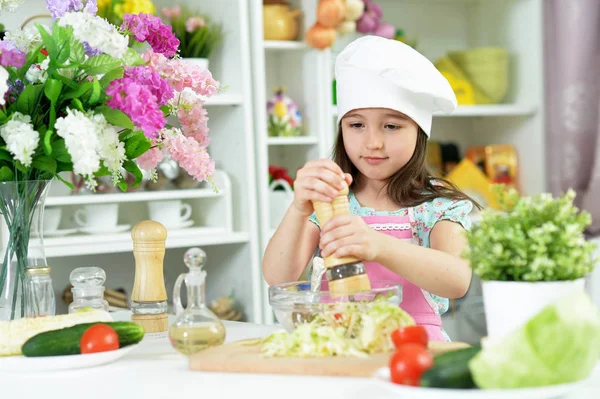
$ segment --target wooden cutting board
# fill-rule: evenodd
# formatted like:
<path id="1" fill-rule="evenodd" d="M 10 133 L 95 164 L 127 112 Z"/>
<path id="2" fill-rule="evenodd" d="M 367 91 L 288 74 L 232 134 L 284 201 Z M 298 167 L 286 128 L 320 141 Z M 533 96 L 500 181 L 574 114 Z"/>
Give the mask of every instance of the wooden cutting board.
<path id="1" fill-rule="evenodd" d="M 372 355 L 367 358 L 345 357 L 311 358 L 266 358 L 260 352 L 260 345 L 244 345 L 249 341 L 237 341 L 202 351 L 190 357 L 189 366 L 191 370 L 210 372 L 248 373 L 329 376 L 358 377 L 372 377 L 377 369 L 387 366 L 390 354 L 382 354 Z M 430 351 L 434 356 L 442 353 L 467 347 L 470 345 L 460 342 L 430 342 Z"/>

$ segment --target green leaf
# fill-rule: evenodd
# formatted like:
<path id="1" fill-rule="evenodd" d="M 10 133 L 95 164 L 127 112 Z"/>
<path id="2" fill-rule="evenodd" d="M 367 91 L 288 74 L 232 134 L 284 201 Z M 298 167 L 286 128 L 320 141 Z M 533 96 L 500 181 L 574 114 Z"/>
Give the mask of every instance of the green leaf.
<path id="1" fill-rule="evenodd" d="M 94 172 L 94 176 L 99 177 L 104 176 L 111 175 L 111 173 L 107 167 L 103 166 L 101 166 L 99 170 L 95 173 Z"/>
<path id="2" fill-rule="evenodd" d="M 87 59 L 82 65 L 83 70 L 89 75 L 95 75 L 104 74 L 112 70 L 121 66 L 121 61 L 110 56 L 106 54 L 99 54 L 101 55 L 94 56 Z"/>
<path id="3" fill-rule="evenodd" d="M 21 113 L 27 115 L 33 115 L 36 106 L 39 100 L 39 97 L 43 90 L 45 86 L 37 84 L 39 85 L 27 85 L 23 91 L 19 96 L 16 103 L 16 110 Z"/>
<path id="4" fill-rule="evenodd" d="M 71 103 L 73 107 L 77 109 L 82 112 L 85 112 L 82 102 L 79 99 L 75 98 L 74 98 Z"/>
<path id="5" fill-rule="evenodd" d="M 6 166 L 2 166 L 0 169 L 0 181 L 12 181 L 14 178 L 14 174 L 12 170 Z"/>
<path id="6" fill-rule="evenodd" d="M 85 60 L 85 49 L 82 43 L 79 41 L 73 39 L 70 46 L 71 48 L 69 60 L 73 63 L 80 64 L 84 62 Z"/>
<path id="7" fill-rule="evenodd" d="M 105 74 L 104 75 L 100 80 L 101 87 L 104 91 L 113 80 L 119 79 L 123 77 L 124 75 L 124 68 L 120 67 L 110 71 Z"/>
<path id="8" fill-rule="evenodd" d="M 140 55 L 136 50 L 132 48 L 128 48 L 123 58 L 123 63 L 124 61 L 125 65 L 132 66 L 136 66 L 145 65 L 145 63 L 143 59 Z"/>
<path id="9" fill-rule="evenodd" d="M 52 139 L 53 130 L 49 129 L 45 132 L 43 141 L 44 145 L 44 151 L 47 156 L 49 156 L 52 154 L 51 137 Z M 55 113 L 53 108 L 51 111 L 53 115 L 51 115 L 51 119 L 55 118 Z"/>
<path id="10" fill-rule="evenodd" d="M 128 129 L 119 134 L 119 139 L 120 141 L 125 142 L 136 134 L 139 133 L 131 130 L 132 129 Z"/>
<path id="11" fill-rule="evenodd" d="M 74 185 L 71 182 L 67 181 L 64 179 L 58 174 L 57 173 L 56 178 L 63 183 L 72 190 L 74 189 Z M 57 169 L 57 170 L 60 169 L 60 162 Z M 59 173 L 61 172 L 56 172 Z"/>
<path id="12" fill-rule="evenodd" d="M 62 172 L 68 171 L 72 171 L 73 169 L 73 165 L 74 164 L 70 163 L 57 162 L 57 175 L 55 176 L 59 177 L 60 180 L 62 180 L 58 174 Z"/>
<path id="13" fill-rule="evenodd" d="M 143 178 L 143 175 L 137 164 L 134 161 L 128 160 L 123 163 L 123 165 L 124 169 L 131 173 L 136 179 L 133 185 L 131 186 L 135 187 L 139 186 Z"/>
<path id="14" fill-rule="evenodd" d="M 44 93 L 49 100 L 53 103 L 56 103 L 61 93 L 63 87 L 63 83 L 55 79 L 49 78 L 46 82 L 44 86 Z"/>
<path id="15" fill-rule="evenodd" d="M 16 169 L 21 172 L 23 173 L 27 173 L 29 171 L 27 167 L 23 165 L 20 161 L 16 160 L 14 163 Z"/>
<path id="16" fill-rule="evenodd" d="M 70 154 L 67 149 L 64 139 L 61 138 L 52 142 L 52 153 L 54 157 L 58 162 L 67 163 L 71 163 L 72 159 Z"/>
<path id="17" fill-rule="evenodd" d="M 92 83 L 92 93 L 89 100 L 89 104 L 93 104 L 97 103 L 100 97 L 100 84 L 96 76 L 94 79 Z"/>
<path id="18" fill-rule="evenodd" d="M 53 38 L 46 30 L 41 24 L 37 23 L 35 25 L 40 33 L 42 38 L 44 47 L 45 47 L 49 54 L 50 59 L 57 57 L 58 49 L 55 41 Z"/>
<path id="19" fill-rule="evenodd" d="M 93 88 L 93 83 L 89 81 L 81 85 L 75 90 L 71 91 L 67 93 L 63 96 L 63 99 L 68 100 L 66 99 L 77 98 L 82 97 L 86 92 L 92 90 Z"/>
<path id="20" fill-rule="evenodd" d="M 122 190 L 120 191 L 126 192 L 128 187 L 127 183 L 125 181 L 121 181 L 117 183 L 117 187 Z"/>
<path id="21" fill-rule="evenodd" d="M 130 118 L 126 114 L 119 110 L 111 108 L 107 106 L 96 107 L 96 111 L 100 111 L 101 114 L 105 117 L 107 121 L 113 125 L 127 129 L 134 129 L 134 125 Z"/>
<path id="22" fill-rule="evenodd" d="M 142 134 L 138 132 L 126 141 L 125 142 L 125 153 L 127 157 L 127 158 L 131 159 L 136 158 L 131 155 L 137 150 L 137 148 L 141 141 L 145 138 Z"/>
<path id="23" fill-rule="evenodd" d="M 150 140 L 144 136 L 143 135 L 143 140 L 140 141 L 135 149 L 131 153 L 129 157 L 130 159 L 134 159 L 140 156 L 148 151 L 152 146 L 152 144 Z"/>
<path id="24" fill-rule="evenodd" d="M 32 167 L 40 170 L 55 174 L 57 173 L 57 163 L 55 159 L 49 156 L 43 155 L 33 159 L 32 163 Z"/>
<path id="25" fill-rule="evenodd" d="M 4 149 L 0 149 L 0 160 L 5 160 L 12 163 L 14 160 L 14 159 L 10 153 L 6 150 Z"/>
<path id="26" fill-rule="evenodd" d="M 71 50 L 70 43 L 69 41 L 62 41 L 64 42 L 59 42 L 58 49 L 58 53 L 55 59 L 55 62 L 59 64 L 63 64 L 69 59 Z"/>

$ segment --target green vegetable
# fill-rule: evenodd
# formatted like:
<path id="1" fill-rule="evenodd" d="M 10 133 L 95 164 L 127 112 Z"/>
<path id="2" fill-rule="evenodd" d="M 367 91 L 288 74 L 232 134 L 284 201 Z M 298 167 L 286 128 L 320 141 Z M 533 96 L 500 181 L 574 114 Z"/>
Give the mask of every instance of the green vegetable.
<path id="1" fill-rule="evenodd" d="M 36 335 L 27 340 L 22 347 L 23 355 L 27 357 L 54 356 L 80 354 L 80 341 L 83 334 L 90 326 L 101 323 L 84 323 L 61 329 L 44 332 Z M 144 328 L 137 324 L 132 322 L 104 322 L 100 324 L 107 324 L 116 331 L 119 337 L 120 348 L 140 342 L 144 336 Z"/>
<path id="2" fill-rule="evenodd" d="M 595 262 L 592 255 L 596 247 L 594 243 L 585 239 L 584 231 L 591 222 L 590 214 L 575 207 L 573 203 L 575 192 L 571 190 L 556 199 L 547 193 L 532 197 L 520 197 L 516 190 L 505 190 L 501 184 L 493 188 L 499 191 L 499 202 L 503 208 L 504 213 L 489 209 L 482 212 L 482 220 L 467 233 L 468 247 L 463 256 L 472 264 L 474 273 L 484 281 L 561 281 L 582 278 L 593 270 Z"/>
<path id="3" fill-rule="evenodd" d="M 313 357 L 344 356 L 365 357 L 369 354 L 388 352 L 395 348 L 390 337 L 392 331 L 400 327 L 416 324 L 411 316 L 395 304 L 383 302 L 365 303 L 339 303 L 334 306 L 315 315 L 310 322 L 297 325 L 291 333 L 281 332 L 272 334 L 264 339 L 256 342 L 262 344 L 261 352 L 268 357 L 282 356 L 287 357 Z"/>
<path id="4" fill-rule="evenodd" d="M 523 326 L 492 345 L 485 348 L 470 361 L 469 366 L 476 384 L 483 389 L 500 389 L 534 387 L 576 382 L 589 376 L 600 358 L 600 313 L 586 293 L 580 291 L 575 292 L 546 307 Z"/>
<path id="5" fill-rule="evenodd" d="M 472 347 L 449 352 L 439 355 L 434 358 L 434 366 L 423 373 L 420 384 L 425 387 L 464 389 L 469 389 L 476 388 L 469 366 L 469 362 L 482 348 L 478 345 Z"/>

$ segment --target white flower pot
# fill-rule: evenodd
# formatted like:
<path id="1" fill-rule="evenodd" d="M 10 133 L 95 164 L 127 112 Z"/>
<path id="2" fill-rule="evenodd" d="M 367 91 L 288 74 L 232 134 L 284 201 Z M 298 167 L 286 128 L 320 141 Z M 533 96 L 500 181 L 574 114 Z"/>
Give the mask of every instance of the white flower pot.
<path id="1" fill-rule="evenodd" d="M 482 290 L 487 328 L 487 344 L 491 343 L 503 337 L 512 331 L 523 325 L 545 307 L 558 300 L 563 296 L 575 290 L 584 291 L 585 279 L 579 279 L 568 281 L 534 282 L 482 281 Z"/>
<path id="2" fill-rule="evenodd" d="M 286 180 L 280 179 L 272 182 L 269 188 L 269 199 L 270 225 L 271 229 L 276 229 L 279 225 L 289 207 L 292 203 L 294 198 L 293 190 L 292 189 Z M 284 187 L 284 191 L 274 191 L 278 186 Z"/>
<path id="3" fill-rule="evenodd" d="M 183 58 L 184 61 L 190 64 L 198 66 L 207 69 L 209 68 L 209 60 L 206 58 L 195 58 L 192 57 L 188 58 Z"/>

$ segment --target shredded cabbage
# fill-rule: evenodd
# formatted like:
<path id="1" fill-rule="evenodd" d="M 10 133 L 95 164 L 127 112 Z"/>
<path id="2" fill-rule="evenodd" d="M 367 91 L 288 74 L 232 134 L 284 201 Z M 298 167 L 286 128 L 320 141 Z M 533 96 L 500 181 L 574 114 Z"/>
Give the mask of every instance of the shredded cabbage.
<path id="1" fill-rule="evenodd" d="M 266 357 L 313 357 L 346 356 L 365 357 L 370 354 L 387 352 L 393 349 L 393 343 L 391 339 L 391 332 L 403 326 L 415 325 L 414 319 L 397 305 L 385 302 L 357 303 L 342 303 L 323 311 L 315 316 L 310 322 L 297 325 L 292 332 L 277 332 L 257 342 L 262 344 L 261 351 Z"/>

